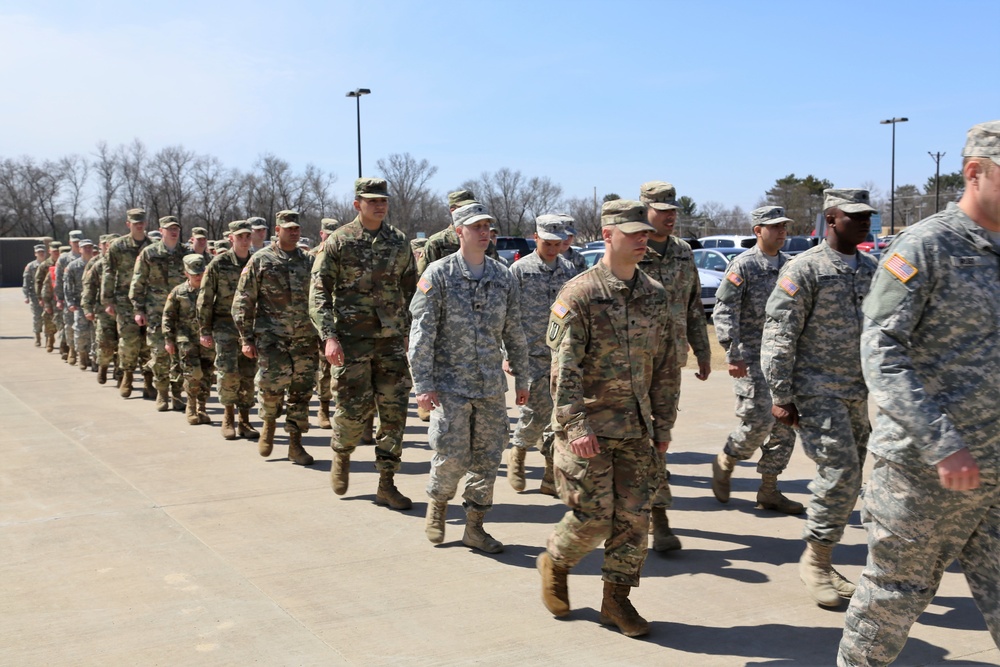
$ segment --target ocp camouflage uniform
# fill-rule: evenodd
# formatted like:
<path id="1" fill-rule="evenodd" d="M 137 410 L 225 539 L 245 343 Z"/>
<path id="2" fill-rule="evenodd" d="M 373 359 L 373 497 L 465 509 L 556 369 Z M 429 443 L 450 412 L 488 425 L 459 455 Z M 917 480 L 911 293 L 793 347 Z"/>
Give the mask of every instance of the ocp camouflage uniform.
<path id="1" fill-rule="evenodd" d="M 333 398 L 334 392 L 332 378 L 332 368 L 324 353 L 324 342 L 321 338 L 318 343 L 318 367 L 316 381 L 316 391 L 318 399 L 322 402 L 329 403 Z M 307 253 L 315 264 L 315 258 L 323 250 L 323 241 L 318 245 Z"/>
<path id="2" fill-rule="evenodd" d="M 34 278 L 35 300 L 42 312 L 43 329 L 47 339 L 56 335 L 58 331 L 58 326 L 54 301 L 51 297 L 54 293 L 54 286 L 51 282 L 55 279 L 53 273 L 54 261 L 50 255 L 38 265 Z M 49 282 L 49 304 L 45 303 L 45 284 Z"/>
<path id="3" fill-rule="evenodd" d="M 957 558 L 995 643 L 1000 647 L 1000 408 L 1000 308 L 996 297 L 1000 278 L 1000 250 L 985 231 L 952 202 L 947 209 L 903 231 L 884 254 L 863 308 L 865 317 L 861 348 L 865 378 L 879 408 L 871 443 L 876 466 L 865 488 L 862 517 L 868 532 L 869 558 L 847 612 L 838 665 L 886 665 L 893 661 L 905 643 L 910 627 L 931 601 L 938 588 L 944 570 Z M 941 486 L 935 464 L 966 447 L 980 468 L 980 488 L 954 492 Z"/>
<path id="4" fill-rule="evenodd" d="M 162 332 L 164 343 L 172 343 L 177 349 L 176 355 L 183 377 L 184 389 L 188 395 L 197 397 L 203 403 L 209 395 L 215 355 L 215 350 L 201 346 L 199 341 L 200 325 L 197 306 L 200 289 L 193 288 L 189 281 L 185 281 L 171 290 L 164 305 L 162 316 Z"/>
<path id="5" fill-rule="evenodd" d="M 313 266 L 310 290 L 310 315 L 321 342 L 336 337 L 343 348 L 344 365 L 331 367 L 336 386 L 331 447 L 339 454 L 350 455 L 359 443 L 369 421 L 377 410 L 379 425 L 375 438 L 376 467 L 381 471 L 395 471 L 399 468 L 411 381 L 404 342 L 409 329 L 410 317 L 407 307 L 415 290 L 416 270 L 409 244 L 402 232 L 384 221 L 377 232 L 367 231 L 358 218 L 339 228 L 325 240 Z"/>
<path id="6" fill-rule="evenodd" d="M 505 348 L 518 390 L 528 389 L 529 375 L 525 337 L 521 325 L 520 293 L 516 282 L 500 261 L 487 258 L 483 275 L 479 280 L 474 279 L 461 253 L 454 253 L 430 267 L 422 277 L 410 307 L 413 319 L 410 335 L 409 357 L 417 394 L 437 392 L 441 406 L 432 411 L 428 435 L 430 445 L 434 452 L 427 492 L 433 500 L 445 502 L 454 497 L 459 482 L 465 475 L 464 508 L 482 512 L 492 508 L 494 484 L 507 437 L 508 422 L 504 395 L 507 388 L 501 345 Z"/>
<path id="7" fill-rule="evenodd" d="M 173 395 L 178 398 L 180 393 L 180 378 L 176 369 L 172 368 L 174 361 L 164 348 L 164 336 L 161 328 L 163 309 L 170 291 L 185 281 L 183 258 L 186 249 L 179 242 L 171 251 L 162 240 L 142 249 L 135 263 L 129 294 L 133 309 L 146 315 L 146 340 L 151 357 L 146 367 L 153 373 L 153 383 L 158 393 L 166 394 L 171 388 L 171 383 L 175 384 Z"/>
<path id="8" fill-rule="evenodd" d="M 417 263 L 417 276 L 422 275 L 429 265 L 434 261 L 441 259 L 457 252 L 460 247 L 459 237 L 453 226 L 449 226 L 430 236 L 423 247 L 423 252 Z M 486 252 L 487 256 L 500 261 L 495 243 L 491 241 Z"/>
<path id="9" fill-rule="evenodd" d="M 93 323 L 86 318 L 82 305 L 83 276 L 87 267 L 92 260 L 86 260 L 81 256 L 68 264 L 63 274 L 63 292 L 66 311 L 73 315 L 74 345 L 77 353 L 80 357 L 82 366 L 84 359 L 90 360 L 93 350 Z M 69 310 L 75 307 L 75 311 Z"/>
<path id="10" fill-rule="evenodd" d="M 94 317 L 93 321 L 95 337 L 95 359 L 98 366 L 109 366 L 112 362 L 118 345 L 118 336 L 115 318 L 107 314 L 100 306 L 101 281 L 106 258 L 104 254 L 93 258 L 88 264 L 82 278 L 81 306 L 85 315 L 93 313 Z"/>
<path id="11" fill-rule="evenodd" d="M 566 283 L 552 309 L 547 340 L 553 354 L 551 389 L 554 402 L 556 481 L 560 496 L 569 509 L 548 539 L 547 551 L 557 566 L 570 569 L 603 541 L 605 546 L 602 577 L 605 582 L 637 587 L 646 555 L 651 495 L 661 481 L 660 459 L 651 441 L 669 441 L 675 419 L 678 390 L 677 351 L 667 294 L 661 285 L 638 269 L 632 287 L 615 277 L 602 262 Z M 568 447 L 572 441 L 592 434 L 596 435 L 601 451 L 591 459 L 578 456 Z"/>
<path id="12" fill-rule="evenodd" d="M 201 336 L 211 336 L 214 342 L 215 364 L 219 401 L 224 406 L 234 406 L 241 409 L 250 409 L 254 403 L 254 377 L 257 370 L 257 361 L 242 354 L 239 332 L 233 319 L 233 303 L 241 273 L 250 260 L 250 255 L 241 260 L 232 249 L 216 256 L 207 266 L 198 296 L 197 307 Z"/>
<path id="13" fill-rule="evenodd" d="M 32 328 L 33 332 L 37 337 L 43 332 L 42 313 L 43 312 L 34 289 L 34 278 L 40 263 L 38 260 L 33 260 L 25 266 L 23 274 L 22 287 L 22 291 L 26 300 L 27 300 L 32 312 L 33 327 Z"/>
<path id="14" fill-rule="evenodd" d="M 761 346 L 767 300 L 775 287 L 779 271 L 790 259 L 786 254 L 779 252 L 779 267 L 772 265 L 757 245 L 736 257 L 727 269 L 725 277 L 717 291 L 713 319 L 716 335 L 720 345 L 726 352 L 726 362 L 746 364 L 747 376 L 734 379 L 734 391 L 736 395 L 736 414 L 741 423 L 727 438 L 723 453 L 739 460 L 748 460 L 759 449 L 763 450 L 756 471 L 763 475 L 781 475 L 791 458 L 796 435 L 792 427 L 777 422 L 771 412 L 772 405 L 769 389 L 760 366 Z"/>
<path id="15" fill-rule="evenodd" d="M 839 543 L 859 493 L 870 427 L 867 410 L 867 392 L 861 370 L 859 351 L 862 318 L 861 303 L 868 291 L 876 265 L 874 258 L 861 251 L 857 251 L 857 270 L 851 269 L 825 241 L 786 264 L 767 303 L 760 363 L 775 405 L 795 404 L 799 415 L 799 433 L 805 453 L 817 464 L 816 476 L 810 484 L 811 495 L 803 537 L 822 546 Z"/>
<path id="16" fill-rule="evenodd" d="M 111 242 L 107 253 L 102 276 L 101 297 L 101 304 L 104 308 L 114 306 L 118 333 L 118 364 L 121 369 L 132 373 L 137 363 L 144 365 L 149 361 L 150 353 L 145 334 L 134 319 L 133 305 L 129 298 L 130 286 L 137 258 L 142 250 L 152 244 L 147 236 L 137 242 L 128 234 Z"/>
<path id="17" fill-rule="evenodd" d="M 64 348 L 74 349 L 75 339 L 75 317 L 65 304 L 66 298 L 64 277 L 65 271 L 70 263 L 81 257 L 80 253 L 71 251 L 61 254 L 55 265 L 55 276 L 54 293 L 58 308 L 62 307 L 57 316 L 62 319 L 59 326 L 62 336 L 62 344 Z"/>
<path id="18" fill-rule="evenodd" d="M 276 242 L 254 253 L 242 271 L 232 305 L 233 321 L 241 337 L 241 345 L 256 345 L 258 368 L 255 380 L 260 404 L 259 413 L 264 421 L 275 422 L 280 404 L 287 393 L 286 430 L 302 434 L 308 432 L 308 407 L 314 388 L 316 368 L 316 335 L 309 318 L 309 294 L 310 264 L 308 255 L 299 248 L 286 252 Z"/>

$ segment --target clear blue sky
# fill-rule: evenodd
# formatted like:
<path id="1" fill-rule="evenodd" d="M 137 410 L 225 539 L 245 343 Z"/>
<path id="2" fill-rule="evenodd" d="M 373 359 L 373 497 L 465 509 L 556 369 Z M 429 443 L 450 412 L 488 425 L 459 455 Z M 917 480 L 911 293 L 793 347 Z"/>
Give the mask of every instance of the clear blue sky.
<path id="1" fill-rule="evenodd" d="M 482 172 L 508 167 L 558 182 L 567 196 L 618 195 L 636 198 L 640 182 L 656 179 L 673 181 L 680 194 L 751 209 L 774 180 L 790 173 L 828 178 L 842 188 L 873 181 L 885 192 L 889 190 L 891 130 L 877 121 L 904 115 L 911 121 L 897 126 L 896 183 L 923 184 L 935 167 L 927 151 L 946 151 L 941 171 L 958 170 L 965 131 L 977 122 L 1000 118 L 1000 78 L 996 49 L 1000 4 L 997 0 L 878 2 L 618 2 L 366 0 L 355 2 L 313 1 L 163 2 L 7 0 L 0 5 L 1 155 L 55 158 L 68 153 L 89 153 L 102 138 L 113 145 L 141 138 L 152 151 L 172 144 L 219 157 L 226 165 L 248 169 L 260 153 L 273 152 L 299 170 L 309 162 L 338 175 L 335 194 L 347 193 L 356 174 L 355 104 L 344 92 L 362 86 L 373 91 L 361 100 L 365 173 L 373 176 L 376 158 L 405 151 L 440 168 L 431 185 L 441 193 Z"/>

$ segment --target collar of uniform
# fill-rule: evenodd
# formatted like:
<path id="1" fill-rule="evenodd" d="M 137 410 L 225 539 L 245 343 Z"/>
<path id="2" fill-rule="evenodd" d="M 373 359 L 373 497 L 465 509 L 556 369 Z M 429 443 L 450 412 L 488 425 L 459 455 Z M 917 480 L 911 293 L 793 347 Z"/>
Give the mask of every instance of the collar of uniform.
<path id="1" fill-rule="evenodd" d="M 614 275 L 608 266 L 603 262 L 597 262 L 596 266 L 604 281 L 612 291 L 628 291 L 629 287 L 626 283 Z M 636 281 L 637 284 L 642 281 Z"/>
<path id="2" fill-rule="evenodd" d="M 973 243 L 981 250 L 997 253 L 997 249 L 988 235 L 987 231 L 973 220 L 954 202 L 950 202 L 945 210 L 953 215 L 949 217 L 946 217 L 942 220 L 943 224 L 958 228 L 959 231 L 964 232 L 968 235 Z"/>
<path id="3" fill-rule="evenodd" d="M 495 279 L 496 275 L 496 269 L 489 257 L 484 257 L 485 263 L 484 272 L 482 277 L 478 282 L 483 283 Z M 458 264 L 464 276 L 470 280 L 474 280 L 469 264 L 465 259 L 460 250 L 452 254 L 457 258 Z"/>
<path id="4" fill-rule="evenodd" d="M 748 253 L 752 253 L 755 260 L 763 267 L 772 269 L 774 268 L 758 244 L 756 244 L 746 251 Z M 779 249 L 778 254 L 779 260 L 777 269 L 782 268 L 789 258 L 786 254 Z"/>

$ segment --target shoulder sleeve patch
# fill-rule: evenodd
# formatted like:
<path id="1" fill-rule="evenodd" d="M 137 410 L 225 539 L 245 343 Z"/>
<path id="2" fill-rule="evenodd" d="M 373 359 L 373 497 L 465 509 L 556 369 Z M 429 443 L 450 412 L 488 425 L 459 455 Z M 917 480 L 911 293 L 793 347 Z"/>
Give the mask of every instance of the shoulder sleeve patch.
<path id="1" fill-rule="evenodd" d="M 561 319 L 564 318 L 569 311 L 570 310 L 569 306 L 564 303 L 560 300 L 558 300 L 551 306 L 551 312 L 557 317 Z"/>
<path id="2" fill-rule="evenodd" d="M 246 274 L 250 271 L 251 267 L 251 263 L 249 262 L 248 262 L 241 272 L 241 276 Z"/>
<path id="3" fill-rule="evenodd" d="M 432 283 L 425 277 L 421 277 L 416 286 L 425 294 L 429 292 L 432 287 Z"/>
<path id="4" fill-rule="evenodd" d="M 730 272 L 727 276 L 727 280 L 734 285 L 738 287 L 744 282 L 742 278 L 735 272 Z"/>
<path id="5" fill-rule="evenodd" d="M 897 278 L 904 284 L 916 275 L 918 270 L 914 265 L 910 263 L 898 253 L 894 253 L 883 264 L 884 268 Z"/>
<path id="6" fill-rule="evenodd" d="M 779 286 L 790 296 L 794 297 L 799 289 L 799 286 L 794 283 L 788 276 L 784 276 L 779 282 Z"/>

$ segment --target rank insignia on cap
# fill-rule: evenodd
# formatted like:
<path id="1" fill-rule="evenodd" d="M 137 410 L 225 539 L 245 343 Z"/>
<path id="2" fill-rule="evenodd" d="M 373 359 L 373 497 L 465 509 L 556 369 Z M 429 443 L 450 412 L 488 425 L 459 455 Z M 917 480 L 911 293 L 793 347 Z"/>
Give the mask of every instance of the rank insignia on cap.
<path id="1" fill-rule="evenodd" d="M 730 272 L 726 278 L 734 285 L 738 287 L 743 283 L 743 279 L 739 275 L 734 272 Z"/>
<path id="2" fill-rule="evenodd" d="M 557 300 L 551 307 L 551 312 L 559 318 L 564 318 L 569 311 L 569 307 L 561 301 Z"/>
<path id="3" fill-rule="evenodd" d="M 779 281 L 779 286 L 790 296 L 794 297 L 797 292 L 799 288 L 791 279 L 786 276 Z"/>
<path id="4" fill-rule="evenodd" d="M 431 282 L 424 277 L 421 277 L 417 284 L 417 286 L 424 294 L 428 293 L 432 286 Z"/>
<path id="5" fill-rule="evenodd" d="M 889 272 L 900 280 L 904 284 L 914 276 L 918 272 L 917 268 L 908 262 L 908 261 L 896 252 L 885 261 L 884 266 Z"/>

